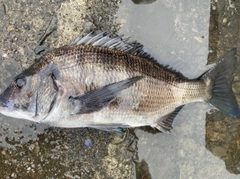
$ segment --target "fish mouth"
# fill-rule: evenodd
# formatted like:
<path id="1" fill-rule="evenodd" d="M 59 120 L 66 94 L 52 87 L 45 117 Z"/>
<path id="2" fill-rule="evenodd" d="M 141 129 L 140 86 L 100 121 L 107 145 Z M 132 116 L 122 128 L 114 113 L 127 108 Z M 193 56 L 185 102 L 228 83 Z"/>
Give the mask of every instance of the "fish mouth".
<path id="1" fill-rule="evenodd" d="M 13 102 L 9 100 L 2 94 L 0 96 L 0 107 L 3 108 L 13 109 L 15 106 Z"/>
<path id="2" fill-rule="evenodd" d="M 3 92 L 0 96 L 0 107 L 7 107 L 7 101 L 8 101 L 4 95 L 3 96 Z"/>
<path id="3" fill-rule="evenodd" d="M 14 102 L 10 99 L 14 90 L 14 89 L 11 84 L 7 89 L 0 94 L 0 107 L 8 108 L 9 109 L 13 109 L 15 107 Z"/>

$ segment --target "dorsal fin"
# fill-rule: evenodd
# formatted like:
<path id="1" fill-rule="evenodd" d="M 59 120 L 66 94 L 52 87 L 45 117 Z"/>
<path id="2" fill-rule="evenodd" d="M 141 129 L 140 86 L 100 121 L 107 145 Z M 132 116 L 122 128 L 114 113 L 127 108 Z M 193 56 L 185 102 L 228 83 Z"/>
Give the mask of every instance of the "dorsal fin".
<path id="1" fill-rule="evenodd" d="M 104 47 L 117 50 L 124 52 L 147 59 L 171 71 L 172 72 L 176 73 L 179 77 L 183 79 L 187 79 L 184 75 L 171 67 L 167 66 L 169 65 L 164 65 L 160 64 L 149 54 L 143 50 L 143 45 L 136 41 L 130 42 L 129 43 L 129 38 L 123 39 L 123 35 L 113 38 L 105 32 L 93 31 L 88 34 L 84 36 L 80 35 L 69 44 L 70 46 L 79 45 L 87 45 L 99 47 Z"/>
<path id="2" fill-rule="evenodd" d="M 113 38 L 106 34 L 106 32 L 103 32 L 97 33 L 97 31 L 93 31 L 86 35 L 87 36 L 80 35 L 69 44 L 70 46 L 77 45 L 88 45 L 106 47 L 112 49 L 117 49 L 117 50 L 133 54 L 134 55 L 145 57 L 150 55 L 145 52 L 142 49 L 143 47 L 144 46 L 139 43 L 135 41 L 136 42 L 128 42 L 128 39 L 123 40 L 122 37 L 123 36 L 120 36 Z"/>

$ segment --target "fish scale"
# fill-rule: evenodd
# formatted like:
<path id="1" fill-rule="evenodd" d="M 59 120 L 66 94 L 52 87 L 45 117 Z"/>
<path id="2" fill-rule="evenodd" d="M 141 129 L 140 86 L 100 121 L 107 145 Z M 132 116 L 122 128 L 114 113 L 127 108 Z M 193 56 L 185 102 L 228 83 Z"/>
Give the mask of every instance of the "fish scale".
<path id="1" fill-rule="evenodd" d="M 75 53 L 84 53 L 88 57 L 84 57 L 89 61 L 82 60 L 86 63 L 78 62 L 79 65 L 83 64 L 82 70 L 86 73 L 81 73 L 83 79 L 87 77 L 89 81 L 86 85 L 86 81 L 82 80 L 83 84 L 78 84 L 79 87 L 88 86 L 92 83 L 96 86 L 102 86 L 106 85 L 132 77 L 141 74 L 140 70 L 149 69 L 148 65 L 152 65 L 151 63 L 145 64 L 141 61 L 145 60 L 138 57 L 136 57 L 138 61 L 134 60 L 135 56 L 126 58 L 126 54 L 118 53 L 113 50 L 109 49 L 104 49 L 103 54 L 107 53 L 108 54 L 112 52 L 117 55 L 106 56 L 111 58 L 104 59 L 104 63 L 102 64 L 102 55 L 100 55 L 101 49 L 97 47 L 89 47 L 92 48 L 97 48 L 93 50 L 87 48 L 85 53 L 83 48 L 74 47 L 80 51 L 70 49 L 71 50 L 69 58 L 71 60 L 78 61 L 78 59 L 71 58 L 71 55 L 77 56 L 71 52 L 75 51 Z M 193 84 L 196 83 L 195 87 L 196 86 L 200 86 L 201 82 L 193 82 L 189 85 L 189 89 L 179 87 L 175 89 L 175 86 L 171 86 L 170 84 L 174 84 L 173 80 L 167 83 L 168 87 L 165 85 L 161 85 L 162 81 L 152 78 L 147 77 L 141 81 L 137 83 L 128 89 L 121 95 L 118 95 L 126 102 L 119 106 L 118 110 L 126 110 L 130 106 L 125 104 L 131 104 L 133 100 L 131 97 L 122 97 L 126 95 L 129 96 L 133 95 L 135 99 L 139 99 L 140 103 L 138 109 L 133 110 L 138 111 L 139 115 L 143 115 L 142 111 L 148 111 L 148 113 L 158 111 L 153 117 L 155 121 L 162 116 L 167 114 L 173 110 L 173 106 L 166 108 L 161 108 L 161 104 L 164 105 L 173 103 L 175 109 L 176 105 L 174 103 L 175 99 L 173 98 L 174 94 L 178 95 L 181 93 L 184 99 L 185 97 L 185 102 L 181 102 L 181 100 L 178 100 L 178 104 L 183 104 L 199 100 L 203 100 L 205 94 L 199 94 L 199 90 L 196 91 L 196 95 L 189 97 L 187 90 L 191 91 L 194 86 Z M 170 76 L 164 80 L 171 79 L 172 76 L 165 74 L 167 70 L 163 70 L 160 66 L 155 70 L 160 71 L 164 74 L 163 75 L 159 74 L 160 78 Z M 95 69 L 100 72 L 104 72 L 99 78 L 93 73 Z M 131 60 L 138 63 L 131 63 L 134 64 L 139 64 L 135 65 L 127 66 Z M 118 78 L 108 78 L 117 73 L 116 71 L 121 73 L 115 76 Z M 140 93 L 144 94 L 145 91 L 149 95 L 145 96 L 147 97 L 139 95 Z M 185 86 L 190 82 L 186 82 L 181 84 L 181 86 Z M 137 91 L 138 94 L 134 96 L 132 91 Z M 131 71 L 131 73 L 126 74 L 126 71 Z M 68 75 L 67 79 L 71 78 L 71 75 Z M 78 74 L 78 72 L 71 71 L 75 74 Z M 120 59 L 121 63 L 119 62 L 114 62 Z M 181 79 L 177 79 L 174 81 L 181 81 Z M 87 54 L 88 51 L 91 51 L 91 54 Z M 159 86 L 163 86 L 163 89 L 159 88 Z M 153 73 L 154 77 L 157 72 Z M 153 121 L 153 119 L 149 119 L 149 121 Z M 63 53 L 68 55 L 68 52 Z M 93 52 L 97 53 L 94 56 Z M 137 89 L 134 88 L 138 85 Z M 125 57 L 121 57 L 122 54 Z M 99 79 L 103 79 L 100 82 Z M 176 86 L 180 86 L 178 83 Z M 143 66 L 141 69 L 141 65 Z M 75 79 L 71 79 L 71 81 Z M 105 63 L 108 65 L 103 64 Z"/>

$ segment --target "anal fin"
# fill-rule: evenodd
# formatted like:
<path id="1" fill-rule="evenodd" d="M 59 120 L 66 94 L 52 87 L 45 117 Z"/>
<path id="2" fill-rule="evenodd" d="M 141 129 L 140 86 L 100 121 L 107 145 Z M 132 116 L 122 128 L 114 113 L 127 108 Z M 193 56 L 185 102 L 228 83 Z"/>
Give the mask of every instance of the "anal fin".
<path id="1" fill-rule="evenodd" d="M 95 124 L 90 124 L 89 127 L 92 128 L 105 131 L 107 132 L 111 132 L 115 133 L 120 134 L 120 135 L 124 133 L 124 129 L 130 128 L 129 127 L 128 125 L 120 124 L 99 124 L 93 125 Z"/>
<path id="2" fill-rule="evenodd" d="M 156 128 L 163 132 L 168 132 L 173 128 L 172 125 L 173 122 L 175 118 L 180 111 L 183 107 L 185 105 L 181 105 L 183 106 L 180 106 L 176 108 L 175 109 L 174 111 L 162 117 L 157 121 L 157 125 L 158 125 Z"/>

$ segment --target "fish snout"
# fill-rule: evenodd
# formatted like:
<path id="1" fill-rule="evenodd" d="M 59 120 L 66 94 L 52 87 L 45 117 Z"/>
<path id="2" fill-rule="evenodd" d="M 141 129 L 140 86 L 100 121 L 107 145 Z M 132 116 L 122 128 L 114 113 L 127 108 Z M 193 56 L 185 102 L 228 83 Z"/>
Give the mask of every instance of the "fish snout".
<path id="1" fill-rule="evenodd" d="M 1 94 L 0 97 L 0 107 L 6 107 L 7 105 L 6 106 L 7 101 L 3 94 Z"/>
<path id="2" fill-rule="evenodd" d="M 11 98 L 11 95 L 13 91 L 13 89 L 8 87 L 1 95 L 0 93 L 0 107 L 6 107 L 10 109 L 12 109 L 14 107 L 14 103 L 13 102 L 10 98 Z"/>

